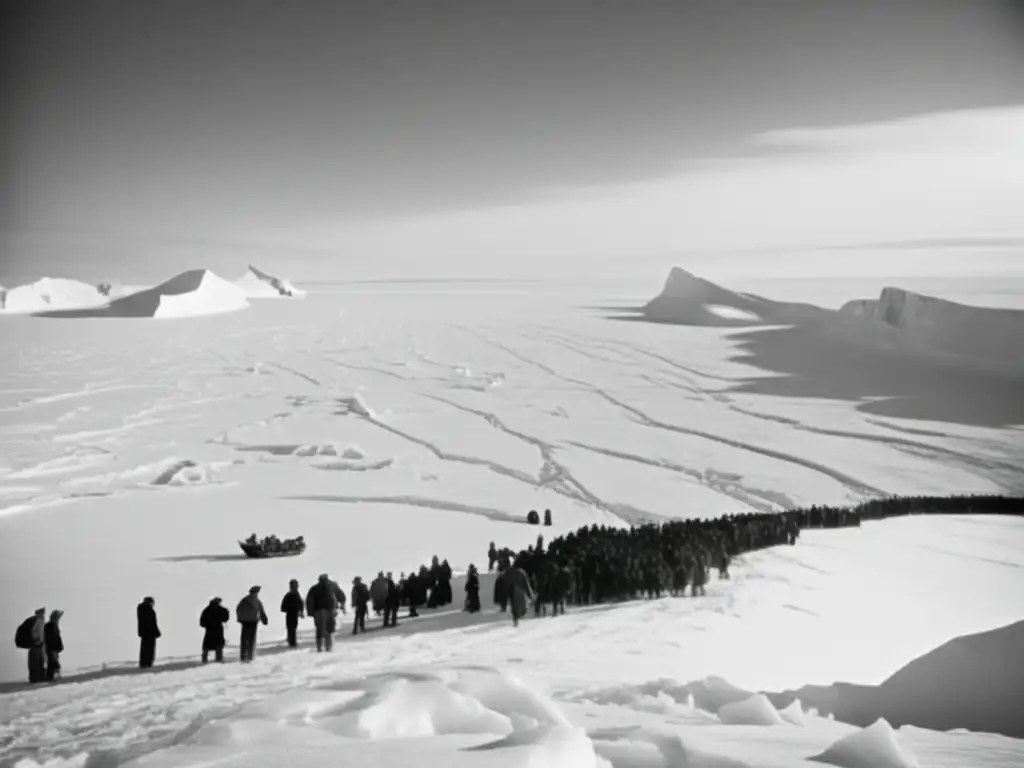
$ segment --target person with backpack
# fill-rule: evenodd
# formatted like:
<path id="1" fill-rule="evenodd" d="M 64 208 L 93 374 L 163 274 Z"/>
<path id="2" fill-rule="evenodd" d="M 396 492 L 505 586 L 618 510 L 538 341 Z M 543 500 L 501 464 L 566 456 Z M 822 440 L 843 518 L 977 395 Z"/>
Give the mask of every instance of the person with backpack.
<path id="1" fill-rule="evenodd" d="M 54 681 L 60 674 L 61 666 L 59 657 L 64 648 L 59 622 L 64 612 L 60 610 L 53 610 L 50 615 L 50 621 L 44 626 L 44 640 L 46 664 L 46 681 Z"/>
<path id="2" fill-rule="evenodd" d="M 240 662 L 252 662 L 255 653 L 258 625 L 262 622 L 266 627 L 268 620 L 263 604 L 259 597 L 261 586 L 254 586 L 249 589 L 249 594 L 240 601 L 236 608 L 237 621 L 241 626 L 240 651 Z"/>
<path id="3" fill-rule="evenodd" d="M 215 658 L 218 663 L 223 663 L 223 651 L 226 644 L 224 624 L 230 620 L 230 613 L 222 604 L 221 598 L 213 597 L 207 607 L 202 611 L 199 622 L 200 626 L 205 630 L 202 645 L 202 653 L 201 660 L 203 664 L 208 663 L 208 656 L 211 651 L 215 653 Z"/>
<path id="4" fill-rule="evenodd" d="M 24 620 L 19 626 L 15 635 L 15 644 L 17 648 L 27 650 L 27 660 L 30 683 L 46 682 L 45 647 L 45 608 L 40 608 L 35 611 L 34 615 Z"/>
<path id="5" fill-rule="evenodd" d="M 352 635 L 356 635 L 359 631 L 366 632 L 365 620 L 367 615 L 371 598 L 369 589 L 360 576 L 356 576 L 353 580 L 353 584 L 351 592 L 352 604 L 355 612 Z"/>
<path id="6" fill-rule="evenodd" d="M 317 652 L 331 651 L 333 646 L 333 637 L 336 627 L 336 618 L 339 608 L 344 606 L 344 593 L 341 592 L 342 601 L 337 597 L 341 589 L 329 577 L 328 573 L 322 573 L 318 578 L 318 582 L 311 587 L 306 596 L 306 613 L 314 619 L 315 635 Z"/>
<path id="7" fill-rule="evenodd" d="M 137 607 L 137 633 L 140 640 L 139 667 L 143 669 L 152 668 L 155 658 L 156 642 L 161 636 L 155 609 L 155 599 L 148 595 Z"/>
<path id="8" fill-rule="evenodd" d="M 280 608 L 281 612 L 285 614 L 286 619 L 287 641 L 289 648 L 298 648 L 297 635 L 298 621 L 305 616 L 305 603 L 299 591 L 299 582 L 295 579 L 291 579 L 289 583 L 289 590 L 283 598 Z"/>

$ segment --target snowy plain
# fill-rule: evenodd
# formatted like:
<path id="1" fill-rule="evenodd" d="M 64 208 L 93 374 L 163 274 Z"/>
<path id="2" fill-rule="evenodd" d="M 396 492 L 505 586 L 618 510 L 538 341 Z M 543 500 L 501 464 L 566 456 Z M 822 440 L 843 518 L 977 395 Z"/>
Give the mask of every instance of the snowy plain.
<path id="1" fill-rule="evenodd" d="M 1022 431 L 882 419 L 858 413 L 849 403 L 730 394 L 732 381 L 764 374 L 734 359 L 729 331 L 612 322 L 588 307 L 608 302 L 606 296 L 529 286 L 379 284 L 312 292 L 302 301 L 253 302 L 244 312 L 182 321 L 4 318 L 0 346 L 0 523 L 6 589 L 0 595 L 0 629 L 10 637 L 20 619 L 41 605 L 64 610 L 65 671 L 131 661 L 136 651 L 134 607 L 144 595 L 154 595 L 163 631 L 157 660 L 197 654 L 199 611 L 216 594 L 232 607 L 253 583 L 262 585 L 272 620 L 262 641 L 281 641 L 285 628 L 275 609 L 292 576 L 306 586 L 323 570 L 347 587 L 352 576 L 411 570 L 438 553 L 459 570 L 484 561 L 488 541 L 521 548 L 539 533 L 522 522 L 527 509 L 553 509 L 551 536 L 591 523 L 625 524 L 645 518 L 699 516 L 818 503 L 854 503 L 874 493 L 996 492 L 1005 489 L 1009 466 L 1024 466 Z M 528 622 L 517 631 L 488 612 L 476 622 L 450 615 L 422 620 L 425 629 L 341 644 L 331 658 L 274 653 L 250 666 L 123 676 L 0 697 L 0 765 L 23 756 L 78 765 L 318 764 L 443 765 L 796 766 L 857 729 L 810 716 L 803 726 L 724 725 L 718 715 L 672 699 L 673 684 L 716 675 L 753 692 L 837 680 L 873 684 L 950 637 L 1018 621 L 1024 601 L 1024 526 L 1011 520 L 910 518 L 871 524 L 858 531 L 807 532 L 797 547 L 756 553 L 738 562 L 732 582 L 712 585 L 707 599 L 646 602 Z M 1024 746 L 1011 739 L 902 729 L 896 738 L 925 765 L 1021 765 Z M 246 561 L 235 542 L 251 533 L 306 537 L 310 549 L 299 559 Z M 0 680 L 24 677 L 24 657 L 8 641 L 0 652 Z M 481 751 L 460 751 L 510 734 L 508 744 Z"/>

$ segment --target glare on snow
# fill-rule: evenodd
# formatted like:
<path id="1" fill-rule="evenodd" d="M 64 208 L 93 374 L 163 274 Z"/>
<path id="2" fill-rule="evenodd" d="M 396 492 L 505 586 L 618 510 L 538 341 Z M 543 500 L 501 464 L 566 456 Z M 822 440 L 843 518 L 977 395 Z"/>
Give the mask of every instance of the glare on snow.
<path id="1" fill-rule="evenodd" d="M 893 435 L 843 404 L 747 398 L 723 392 L 725 378 L 753 373 L 730 357 L 725 333 L 608 322 L 565 307 L 565 298 L 374 293 L 261 304 L 238 314 L 173 324 L 22 322 L 18 336 L 0 335 L 3 358 L 20 364 L 0 369 L 0 509 L 9 587 L 0 596 L 0 620 L 7 635 L 38 604 L 65 610 L 66 669 L 134 657 L 134 604 L 153 593 L 164 633 L 157 658 L 197 654 L 199 611 L 213 594 L 236 602 L 252 584 L 262 584 L 271 610 L 293 576 L 305 585 L 324 569 L 345 585 L 357 574 L 409 570 L 439 553 L 459 569 L 482 561 L 488 542 L 525 547 L 539 532 L 519 522 L 529 508 L 554 510 L 549 537 L 589 522 L 620 524 L 642 516 L 710 516 L 780 503 L 848 503 L 860 497 L 844 478 L 893 493 L 995 490 L 973 463 L 949 458 L 1013 451 L 1012 435 L 943 425 L 942 456 L 814 432 L 814 428 Z M 248 668 L 234 665 L 136 677 L 117 675 L 88 683 L 0 697 L 0 763 L 59 765 L 272 765 L 561 766 L 790 766 L 817 755 L 837 765 L 1020 765 L 1024 754 L 1018 742 L 979 735 L 944 735 L 879 723 L 864 732 L 791 707 L 780 713 L 756 696 L 721 713 L 692 708 L 676 683 L 717 675 L 754 692 L 835 680 L 874 683 L 918 655 L 956 635 L 1018 620 L 1024 585 L 1007 577 L 1008 565 L 1024 566 L 1024 528 L 1010 521 L 910 518 L 866 525 L 862 530 L 807 532 L 796 547 L 753 553 L 736 564 L 732 582 L 711 583 L 707 598 L 645 602 L 511 625 L 490 615 L 467 627 L 457 612 L 366 641 L 338 643 L 332 655 L 266 654 Z M 235 561 L 236 540 L 254 532 L 305 536 L 310 550 L 292 561 Z M 733 446 L 641 423 L 617 402 L 642 410 L 655 423 L 689 425 L 732 438 Z M 8 642 L 0 655 L 4 680 L 21 678 L 25 659 Z M 280 642 L 284 624 L 273 614 L 261 644 Z M 789 460 L 769 458 L 741 446 L 769 445 Z"/>

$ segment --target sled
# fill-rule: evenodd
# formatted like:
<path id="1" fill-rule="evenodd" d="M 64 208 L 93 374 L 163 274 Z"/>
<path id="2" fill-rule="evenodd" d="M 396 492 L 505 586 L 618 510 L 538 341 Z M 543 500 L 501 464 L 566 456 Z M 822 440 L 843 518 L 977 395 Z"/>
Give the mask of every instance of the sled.
<path id="1" fill-rule="evenodd" d="M 260 543 L 252 544 L 247 542 L 239 541 L 238 544 L 247 557 L 252 558 L 270 558 L 296 556 L 302 554 L 306 548 L 305 542 L 287 549 L 283 549 L 275 551 L 266 551 Z"/>

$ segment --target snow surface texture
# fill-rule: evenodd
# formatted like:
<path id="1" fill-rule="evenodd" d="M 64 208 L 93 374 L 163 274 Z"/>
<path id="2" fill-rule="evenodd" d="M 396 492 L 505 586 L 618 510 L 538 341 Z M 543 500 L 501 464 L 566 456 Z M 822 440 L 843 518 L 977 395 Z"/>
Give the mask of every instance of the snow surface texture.
<path id="1" fill-rule="evenodd" d="M 64 609 L 65 671 L 107 664 L 94 682 L 0 696 L 0 765 L 18 757 L 93 765 L 208 765 L 223 759 L 258 766 L 302 761 L 309 765 L 802 766 L 857 729 L 788 709 L 773 726 L 725 725 L 719 710 L 758 692 L 838 679 L 871 684 L 954 636 L 1013 622 L 1024 603 L 1024 524 L 1007 518 L 901 518 L 850 530 L 805 532 L 797 546 L 752 553 L 734 564 L 732 581 L 710 583 L 707 597 L 575 610 L 558 619 L 528 620 L 516 631 L 491 608 L 486 576 L 482 616 L 442 609 L 388 631 L 340 641 L 333 656 L 273 652 L 285 635 L 277 603 L 293 576 L 305 587 L 323 570 L 347 586 L 353 575 L 407 571 L 439 553 L 458 570 L 483 561 L 489 540 L 517 548 L 582 525 L 826 503 L 848 503 L 880 493 L 992 492 L 1020 480 L 1020 432 L 875 418 L 844 402 L 736 395 L 730 384 L 756 371 L 732 358 L 736 345 L 723 330 L 617 323 L 563 307 L 596 303 L 594 297 L 494 292 L 476 296 L 436 289 L 346 293 L 341 320 L 338 297 L 316 295 L 294 306 L 268 301 L 196 324 L 69 324 L 10 319 L 16 333 L 0 334 L 0 358 L 20 363 L 0 370 L 0 531 L 5 553 L 0 633 L 10 639 L 19 620 L 39 606 Z M 154 594 L 162 628 L 157 664 L 185 667 L 199 652 L 198 613 L 213 594 L 232 606 L 254 583 L 262 584 L 271 616 L 254 665 L 125 675 L 136 652 L 134 605 Z M 902 728 L 896 741 L 925 766 L 1020 765 L 1021 744 L 1007 739 Z M 299 559 L 244 560 L 235 541 L 253 532 L 305 537 L 310 547 Z M 0 646 L 0 680 L 23 679 L 25 658 L 9 641 Z M 552 530 L 521 524 L 527 509 L 553 509 Z M 680 683 L 715 675 L 729 679 L 697 693 L 677 694 Z M 235 624 L 231 624 L 228 656 L 237 656 Z M 868 628 L 885 627 L 883 643 Z"/>
<path id="2" fill-rule="evenodd" d="M 260 270 L 251 264 L 245 275 L 236 281 L 235 285 L 242 289 L 246 296 L 251 299 L 272 298 L 299 298 L 305 295 L 305 292 L 299 289 L 285 279 L 273 276 Z"/>

